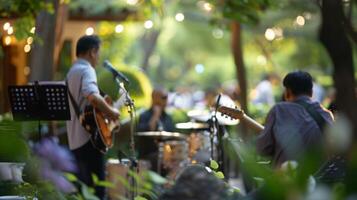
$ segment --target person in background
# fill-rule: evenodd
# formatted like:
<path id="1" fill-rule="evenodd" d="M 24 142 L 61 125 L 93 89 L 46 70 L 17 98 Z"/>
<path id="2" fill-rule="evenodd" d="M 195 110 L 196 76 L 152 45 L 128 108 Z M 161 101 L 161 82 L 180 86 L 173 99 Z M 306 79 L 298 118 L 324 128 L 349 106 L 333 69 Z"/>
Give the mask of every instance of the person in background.
<path id="1" fill-rule="evenodd" d="M 313 84 L 313 91 L 312 100 L 316 101 L 320 103 L 322 103 L 325 97 L 325 90 L 321 85 L 314 81 Z"/>
<path id="2" fill-rule="evenodd" d="M 68 89 L 74 100 L 74 102 L 70 100 L 71 120 L 66 122 L 67 128 L 69 147 L 76 159 L 77 165 L 79 170 L 76 174 L 80 180 L 89 186 L 94 187 L 94 184 L 92 178 L 92 174 L 95 174 L 99 180 L 104 180 L 105 176 L 104 159 L 104 155 L 91 144 L 90 135 L 82 126 L 74 110 L 75 106 L 81 110 L 83 110 L 86 105 L 90 104 L 108 116 L 111 120 L 116 121 L 119 119 L 119 111 L 106 102 L 105 98 L 101 96 L 97 83 L 97 77 L 95 72 L 95 68 L 98 64 L 101 40 L 97 36 L 93 35 L 91 36 L 84 36 L 79 39 L 76 46 L 76 55 L 78 59 L 76 60 L 68 72 L 66 77 Z M 104 187 L 96 187 L 96 194 L 100 199 L 104 199 L 105 195 Z"/>
<path id="3" fill-rule="evenodd" d="M 266 74 L 265 76 L 264 74 L 263 80 L 260 82 L 258 84 L 255 88 L 252 93 L 253 99 L 252 98 L 252 103 L 256 105 L 266 105 L 273 106 L 275 102 L 273 90 L 273 85 L 275 85 L 277 83 L 278 79 L 277 75 L 273 74 Z"/>
<path id="4" fill-rule="evenodd" d="M 144 112 L 140 115 L 138 127 L 137 131 L 174 131 L 174 125 L 171 116 L 168 115 L 165 111 L 166 105 L 167 107 L 167 102 L 168 94 L 166 90 L 162 88 L 155 88 L 152 93 L 152 104 L 151 108 Z"/>
<path id="5" fill-rule="evenodd" d="M 283 81 L 284 89 L 284 102 L 279 102 L 270 110 L 266 119 L 265 128 L 256 140 L 256 146 L 258 153 L 272 158 L 273 166 L 278 168 L 283 162 L 290 160 L 300 161 L 309 153 L 318 151 L 322 151 L 324 138 L 323 133 L 323 125 L 333 123 L 333 114 L 321 106 L 318 102 L 312 101 L 313 84 L 311 75 L 309 73 L 301 71 L 295 71 L 286 75 Z"/>
<path id="6" fill-rule="evenodd" d="M 139 122 L 137 128 L 137 132 L 158 131 L 164 131 L 173 132 L 175 129 L 175 127 L 171 116 L 166 113 L 165 109 L 167 105 L 168 93 L 164 88 L 158 87 L 153 90 L 152 95 L 152 103 L 151 108 L 142 113 L 139 117 Z M 142 137 L 138 139 L 138 145 L 139 158 L 145 159 L 149 160 L 151 164 L 151 168 L 155 171 L 157 171 L 157 167 L 158 163 L 157 164 L 158 154 L 158 147 L 154 139 L 147 137 L 148 138 Z"/>

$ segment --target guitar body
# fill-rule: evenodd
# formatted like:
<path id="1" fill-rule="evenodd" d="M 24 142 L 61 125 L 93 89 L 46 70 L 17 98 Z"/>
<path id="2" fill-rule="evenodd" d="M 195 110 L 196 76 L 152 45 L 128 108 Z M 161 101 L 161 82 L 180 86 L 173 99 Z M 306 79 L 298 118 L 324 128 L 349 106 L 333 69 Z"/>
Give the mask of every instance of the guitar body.
<path id="1" fill-rule="evenodd" d="M 118 125 L 112 122 L 108 119 L 105 116 L 102 112 L 90 105 L 85 107 L 84 111 L 81 115 L 80 118 L 80 122 L 87 132 L 89 132 L 91 136 L 91 141 L 94 147 L 98 149 L 100 152 L 104 153 L 108 151 L 108 149 L 112 147 L 113 145 L 114 138 L 115 132 L 117 132 L 119 127 Z"/>

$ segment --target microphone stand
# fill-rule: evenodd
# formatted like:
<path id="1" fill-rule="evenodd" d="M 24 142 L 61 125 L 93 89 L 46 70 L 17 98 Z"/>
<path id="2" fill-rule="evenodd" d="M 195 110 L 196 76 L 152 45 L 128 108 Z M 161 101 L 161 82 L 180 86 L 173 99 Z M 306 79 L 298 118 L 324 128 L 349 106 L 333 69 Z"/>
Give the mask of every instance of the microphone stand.
<path id="1" fill-rule="evenodd" d="M 135 109 L 134 102 L 131 98 L 128 91 L 124 88 L 124 83 L 120 82 L 119 78 L 116 77 L 116 82 L 118 83 L 120 90 L 124 93 L 125 97 L 125 105 L 127 106 L 128 112 L 130 116 L 130 139 L 129 146 L 130 154 L 129 156 L 130 164 L 129 168 L 131 172 L 138 173 L 138 164 L 136 156 L 135 145 L 134 135 L 135 127 L 135 119 L 134 117 L 135 113 Z M 134 199 L 137 193 L 137 184 L 133 175 L 130 175 L 129 178 L 130 188 L 130 192 L 129 199 L 135 200 Z"/>
<path id="2" fill-rule="evenodd" d="M 221 94 L 219 94 L 215 107 L 215 109 L 214 113 L 209 120 L 210 138 L 210 145 L 211 149 L 210 154 L 210 159 L 213 160 L 215 159 L 215 147 L 214 140 L 216 136 L 217 138 L 218 132 L 218 122 L 217 117 L 216 117 L 219 104 L 220 98 L 221 98 Z"/>

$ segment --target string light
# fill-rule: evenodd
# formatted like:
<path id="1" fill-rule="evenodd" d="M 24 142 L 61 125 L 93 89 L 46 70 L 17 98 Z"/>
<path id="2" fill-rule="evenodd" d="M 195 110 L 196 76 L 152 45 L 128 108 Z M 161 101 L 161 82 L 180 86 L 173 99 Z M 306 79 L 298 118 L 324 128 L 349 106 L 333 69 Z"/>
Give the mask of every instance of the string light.
<path id="1" fill-rule="evenodd" d="M 5 24 L 4 22 L 3 29 L 5 31 L 7 31 L 11 26 L 12 25 L 8 22 L 6 22 Z"/>
<path id="2" fill-rule="evenodd" d="M 185 17 L 183 13 L 177 13 L 175 16 L 176 21 L 181 22 L 183 21 Z"/>
<path id="3" fill-rule="evenodd" d="M 32 44 L 33 42 L 33 37 L 28 37 L 27 40 L 27 44 Z"/>
<path id="4" fill-rule="evenodd" d="M 9 35 L 13 34 L 14 30 L 13 31 L 13 27 L 10 26 L 7 30 L 7 32 Z"/>
<path id="5" fill-rule="evenodd" d="M 31 51 L 31 46 L 28 44 L 27 43 L 24 47 L 25 54 L 26 53 L 27 53 Z"/>
<path id="6" fill-rule="evenodd" d="M 132 5 L 136 5 L 138 2 L 138 0 L 127 0 L 127 4 Z"/>
<path id="7" fill-rule="evenodd" d="M 212 6 L 210 3 L 205 2 L 203 5 L 203 9 L 209 12 L 211 11 L 213 7 Z"/>
<path id="8" fill-rule="evenodd" d="M 34 34 L 36 29 L 35 27 L 32 27 L 30 31 L 33 35 Z"/>
<path id="9" fill-rule="evenodd" d="M 4 42 L 6 46 L 9 46 L 10 45 L 12 40 L 11 37 L 12 36 L 7 36 L 4 38 Z"/>
<path id="10" fill-rule="evenodd" d="M 147 20 L 146 22 L 145 20 L 144 27 L 144 28 L 149 29 L 151 29 L 153 26 L 153 22 L 151 20 Z"/>
<path id="11" fill-rule="evenodd" d="M 305 18 L 302 16 L 297 16 L 296 21 L 297 25 L 302 26 L 306 25 L 305 24 Z"/>
<path id="12" fill-rule="evenodd" d="M 223 38 L 224 34 L 223 30 L 218 28 L 217 28 L 213 30 L 212 33 L 213 37 L 217 39 L 219 39 Z"/>
<path id="13" fill-rule="evenodd" d="M 120 24 L 118 24 L 115 28 L 115 32 L 118 33 L 119 33 L 123 32 L 124 28 L 124 26 Z"/>
<path id="14" fill-rule="evenodd" d="M 266 28 L 265 34 L 265 38 L 270 41 L 274 40 L 276 36 L 276 35 L 273 29 L 269 28 L 267 30 Z"/>
<path id="15" fill-rule="evenodd" d="M 88 27 L 86 30 L 86 35 L 93 35 L 94 31 L 95 30 L 91 27 Z"/>

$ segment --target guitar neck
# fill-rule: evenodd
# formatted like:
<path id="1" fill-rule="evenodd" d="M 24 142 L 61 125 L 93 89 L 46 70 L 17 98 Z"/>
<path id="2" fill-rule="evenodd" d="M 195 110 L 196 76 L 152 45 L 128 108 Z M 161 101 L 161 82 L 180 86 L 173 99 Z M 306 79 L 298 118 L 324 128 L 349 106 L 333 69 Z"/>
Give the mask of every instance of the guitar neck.
<path id="1" fill-rule="evenodd" d="M 260 132 L 264 130 L 264 126 L 259 123 L 247 115 L 245 114 L 243 114 L 242 118 L 240 120 L 244 122 L 246 124 L 252 129 L 253 129 L 258 132 Z"/>
<path id="2" fill-rule="evenodd" d="M 222 106 L 218 108 L 218 111 L 233 118 L 241 120 L 241 122 L 242 122 L 249 126 L 250 128 L 256 130 L 254 131 L 262 132 L 260 131 L 264 130 L 264 126 L 259 123 L 247 115 L 241 110 L 237 108 L 232 108 L 224 106 Z"/>

